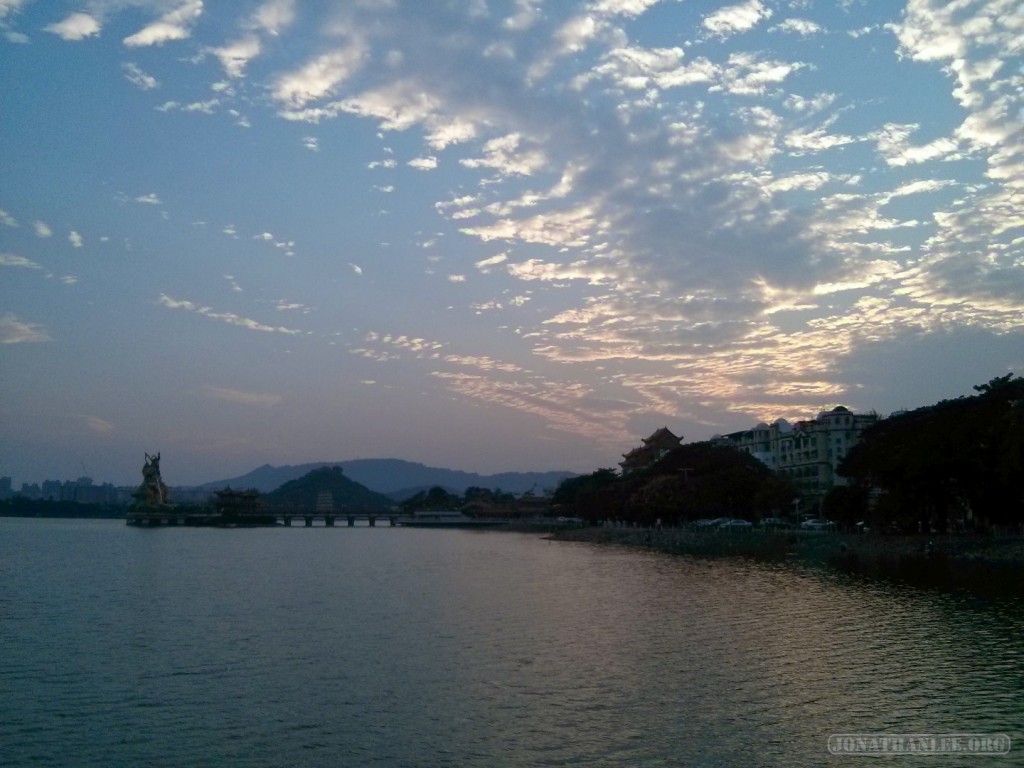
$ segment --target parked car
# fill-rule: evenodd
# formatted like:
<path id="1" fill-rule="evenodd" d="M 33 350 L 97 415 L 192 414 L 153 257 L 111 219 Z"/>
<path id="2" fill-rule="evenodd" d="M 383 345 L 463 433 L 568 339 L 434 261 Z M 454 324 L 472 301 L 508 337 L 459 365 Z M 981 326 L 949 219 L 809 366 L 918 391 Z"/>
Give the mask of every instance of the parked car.
<path id="1" fill-rule="evenodd" d="M 768 528 L 789 528 L 793 527 L 792 524 L 781 518 L 770 517 L 762 519 L 761 523 L 762 526 Z"/>
<path id="2" fill-rule="evenodd" d="M 700 528 L 709 528 L 714 527 L 720 522 L 721 518 L 717 519 L 701 519 L 697 520 L 692 523 L 693 527 Z"/>
<path id="3" fill-rule="evenodd" d="M 831 521 L 820 519 L 809 519 L 801 523 L 801 528 L 805 530 L 820 531 L 834 528 L 835 524 Z"/>
<path id="4" fill-rule="evenodd" d="M 752 523 L 741 519 L 726 519 L 718 523 L 718 528 L 727 529 L 731 528 L 746 529 L 752 527 Z"/>

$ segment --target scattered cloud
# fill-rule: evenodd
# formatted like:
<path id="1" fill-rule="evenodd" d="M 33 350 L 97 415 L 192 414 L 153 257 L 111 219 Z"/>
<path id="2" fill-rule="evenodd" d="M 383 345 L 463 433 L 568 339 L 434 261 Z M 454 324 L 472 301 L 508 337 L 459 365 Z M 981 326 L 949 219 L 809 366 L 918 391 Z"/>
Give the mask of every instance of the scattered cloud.
<path id="1" fill-rule="evenodd" d="M 0 317 L 0 343 L 5 344 L 48 342 L 52 340 L 47 331 L 37 324 L 22 320 L 12 313 L 7 312 Z"/>
<path id="2" fill-rule="evenodd" d="M 85 415 L 80 417 L 89 429 L 100 434 L 112 432 L 115 428 L 114 424 L 109 421 L 103 419 L 95 416 Z"/>
<path id="3" fill-rule="evenodd" d="M 68 41 L 75 41 L 99 35 L 101 28 L 100 22 L 92 16 L 86 13 L 77 12 L 70 15 L 61 21 L 44 27 L 44 31 L 50 32 Z"/>
<path id="4" fill-rule="evenodd" d="M 40 220 L 33 221 L 34 230 L 37 236 L 41 238 L 48 238 L 52 236 L 53 232 L 51 228 L 44 222 Z"/>
<path id="5" fill-rule="evenodd" d="M 475 262 L 475 267 L 484 272 L 490 271 L 490 268 L 506 262 L 508 258 L 507 254 L 503 253 Z"/>
<path id="6" fill-rule="evenodd" d="M 169 92 L 155 110 L 219 116 L 187 122 L 206 139 L 232 123 L 257 126 L 244 137 L 265 152 L 252 165 L 253 209 L 236 208 L 238 187 L 224 192 L 225 208 L 202 216 L 234 224 L 200 233 L 218 244 L 205 263 L 183 254 L 192 275 L 209 268 L 225 310 L 160 294 L 159 306 L 267 334 L 314 335 L 251 317 L 299 312 L 323 340 L 336 331 L 315 326 L 328 314 L 322 291 L 350 292 L 353 328 L 394 297 L 370 292 L 420 281 L 425 262 L 434 281 L 454 283 L 434 296 L 411 290 L 408 311 L 436 323 L 438 339 L 453 327 L 437 317 L 474 318 L 484 339 L 477 350 L 414 336 L 373 334 L 351 351 L 372 361 L 415 363 L 444 395 L 532 414 L 557 431 L 612 442 L 636 431 L 636 420 L 647 415 L 719 425 L 723 414 L 757 417 L 855 393 L 857 382 L 840 370 L 849 360 L 902 337 L 968 329 L 1000 338 L 1024 331 L 1020 181 L 1024 175 L 1018 66 L 1006 54 L 1020 49 L 1019 21 L 1007 2 L 911 0 L 895 13 L 847 5 L 742 0 L 671 13 L 651 0 L 594 0 L 571 5 L 530 0 L 454 5 L 394 1 L 300 6 L 290 0 L 257 0 L 229 12 L 195 0 L 95 0 L 48 31 L 70 40 L 110 36 L 115 11 L 150 12 L 152 22 L 124 41 L 129 48 L 215 34 L 192 47 L 187 79 L 145 57 L 162 83 L 129 61 L 120 73 L 140 90 Z M 286 277 L 278 260 L 248 258 L 259 240 L 291 255 L 295 242 L 277 239 L 291 209 L 325 223 Z M 893 77 L 892 92 L 849 77 L 828 47 L 835 43 Z M 320 151 L 343 171 L 291 178 L 291 165 L 309 169 L 311 157 L 294 158 L 298 147 Z M 4 247 L 28 253 L 24 242 L 53 233 L 38 220 Z M 205 396 L 242 401 L 278 396 L 209 386 Z M 60 222 L 60 212 L 6 200 L 27 221 L 38 214 Z M 48 335 L 39 329 L 7 315 L 5 336 Z M 139 159 L 135 190 L 159 186 L 152 167 Z M 0 266 L 40 270 L 33 260 L 5 253 Z M 391 194 L 392 216 L 375 216 L 381 200 L 372 190 Z M 336 268 L 363 276 L 359 258 L 375 279 L 345 281 Z M 121 87 L 118 93 L 144 103 L 152 96 Z M 273 136 L 284 136 L 284 156 L 273 155 Z M 367 215 L 354 225 L 343 218 L 349 208 Z M 123 200 L 161 205 L 151 193 Z M 14 4 L 0 0 L 0 13 L 12 17 Z M 0 211 L 0 223 L 15 228 L 15 217 Z M 356 228 L 346 257 L 336 252 Z M 76 280 L 52 274 L 47 285 Z M 675 17 L 679 28 L 654 28 Z M 226 152 L 252 151 L 238 142 Z M 275 204 L 276 186 L 289 198 Z M 434 225 L 414 213 L 425 208 Z"/>
<path id="7" fill-rule="evenodd" d="M 302 331 L 281 326 L 273 326 L 230 312 L 219 312 L 207 306 L 198 305 L 190 301 L 175 299 L 162 293 L 156 301 L 159 305 L 169 309 L 185 311 L 242 328 L 267 333 L 276 333 L 295 336 L 302 335 Z"/>
<path id="8" fill-rule="evenodd" d="M 24 257 L 7 253 L 0 253 L 0 266 L 36 269 L 43 269 L 40 265 Z"/>
<path id="9" fill-rule="evenodd" d="M 281 395 L 269 393 L 254 392 L 232 388 L 209 385 L 204 385 L 201 391 L 205 397 L 221 400 L 243 405 L 261 407 L 271 407 L 280 403 L 283 399 Z"/>
<path id="10" fill-rule="evenodd" d="M 269 0 L 255 10 L 250 20 L 250 27 L 265 32 L 270 35 L 277 36 L 291 25 L 295 18 L 295 0 Z"/>
<path id="11" fill-rule="evenodd" d="M 407 164 L 407 165 L 415 169 L 424 171 L 436 169 L 438 165 L 437 157 L 433 156 L 428 156 L 411 159 Z"/>
<path id="12" fill-rule="evenodd" d="M 805 37 L 820 33 L 824 31 L 822 27 L 816 23 L 805 19 L 791 18 L 784 21 L 772 27 L 770 31 L 783 33 L 796 34 Z"/>
<path id="13" fill-rule="evenodd" d="M 79 248 L 83 247 L 84 243 L 84 239 L 76 230 L 71 230 L 68 236 L 68 240 L 74 248 Z"/>
<path id="14" fill-rule="evenodd" d="M 753 29 L 761 20 L 771 18 L 772 10 L 768 8 L 759 0 L 748 0 L 746 2 L 724 7 L 705 17 L 703 24 L 704 28 L 712 34 L 722 38 Z"/>
<path id="15" fill-rule="evenodd" d="M 279 76 L 272 90 L 273 96 L 287 108 L 298 108 L 332 94 L 336 88 L 361 67 L 365 54 L 363 46 L 354 40 L 350 45 L 342 49 L 321 55 L 311 60 L 297 70 Z"/>
<path id="16" fill-rule="evenodd" d="M 240 78 L 244 76 L 246 66 L 251 60 L 260 54 L 262 46 L 259 38 L 254 35 L 250 35 L 221 47 L 207 49 L 212 54 L 219 60 L 229 78 Z"/>
<path id="17" fill-rule="evenodd" d="M 143 90 L 150 90 L 159 87 L 159 83 L 156 78 L 144 72 L 137 64 L 130 62 L 122 63 L 122 68 L 125 73 L 125 78 L 134 85 Z"/>
<path id="18" fill-rule="evenodd" d="M 181 4 L 164 14 L 157 20 L 124 39 L 123 44 L 129 47 L 146 47 L 189 38 L 192 26 L 203 12 L 203 0 L 185 0 Z"/>

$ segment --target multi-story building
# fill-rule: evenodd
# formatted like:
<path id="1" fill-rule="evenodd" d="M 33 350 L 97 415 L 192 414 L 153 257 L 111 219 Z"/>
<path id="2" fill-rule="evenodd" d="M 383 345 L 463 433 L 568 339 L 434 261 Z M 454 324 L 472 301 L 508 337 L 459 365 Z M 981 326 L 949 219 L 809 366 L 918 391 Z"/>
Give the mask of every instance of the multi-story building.
<path id="1" fill-rule="evenodd" d="M 642 438 L 643 445 L 635 448 L 623 455 L 623 461 L 619 463 L 623 475 L 648 467 L 657 461 L 673 449 L 679 446 L 682 440 L 682 436 L 676 436 L 665 426 L 655 431 L 647 438 Z"/>
<path id="2" fill-rule="evenodd" d="M 769 425 L 762 423 L 752 429 L 714 437 L 714 441 L 729 444 L 752 455 L 770 468 L 790 478 L 804 497 L 811 501 L 818 500 L 833 487 L 846 484 L 846 480 L 838 471 L 839 464 L 859 438 L 864 429 L 877 422 L 878 414 L 855 414 L 843 406 L 838 406 L 829 411 L 823 411 L 814 419 L 789 424 L 786 420 L 780 419 Z"/>

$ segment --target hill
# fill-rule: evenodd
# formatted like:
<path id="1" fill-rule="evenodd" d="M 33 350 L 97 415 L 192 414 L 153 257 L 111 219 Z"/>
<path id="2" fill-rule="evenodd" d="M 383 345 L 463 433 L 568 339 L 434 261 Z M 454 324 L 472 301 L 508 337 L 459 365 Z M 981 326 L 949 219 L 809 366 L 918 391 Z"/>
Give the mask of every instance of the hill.
<path id="1" fill-rule="evenodd" d="M 296 479 L 288 481 L 275 490 L 265 494 L 261 500 L 263 506 L 270 509 L 288 508 L 293 509 L 315 510 L 321 493 L 330 492 L 334 510 L 355 509 L 384 509 L 392 507 L 392 501 L 387 497 L 370 490 L 363 485 L 348 478 L 339 466 L 324 466 L 315 469 Z"/>
<path id="2" fill-rule="evenodd" d="M 265 493 L 321 467 L 328 466 L 340 467 L 347 478 L 394 499 L 404 499 L 423 489 L 438 486 L 462 495 L 468 487 L 479 487 L 517 493 L 533 490 L 537 492 L 556 488 L 563 479 L 574 477 L 575 473 L 562 471 L 542 472 L 515 472 L 486 475 L 434 467 L 397 459 L 360 459 L 338 462 L 323 462 L 277 467 L 267 464 L 239 477 L 206 483 L 198 488 L 214 490 L 229 486 L 233 488 L 253 488 Z"/>

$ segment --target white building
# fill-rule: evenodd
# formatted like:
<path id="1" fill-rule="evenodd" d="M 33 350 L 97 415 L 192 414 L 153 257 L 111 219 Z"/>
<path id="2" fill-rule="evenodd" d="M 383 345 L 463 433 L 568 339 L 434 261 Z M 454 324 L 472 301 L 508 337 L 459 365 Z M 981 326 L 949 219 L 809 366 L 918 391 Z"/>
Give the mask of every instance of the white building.
<path id="1" fill-rule="evenodd" d="M 838 406 L 829 411 L 823 411 L 814 419 L 790 424 L 782 418 L 769 425 L 761 423 L 751 429 L 715 437 L 713 441 L 732 445 L 756 458 L 771 469 L 790 478 L 804 496 L 820 497 L 833 487 L 846 484 L 846 479 L 838 473 L 838 466 L 865 429 L 878 421 L 877 413 L 855 414 L 843 406 Z"/>

